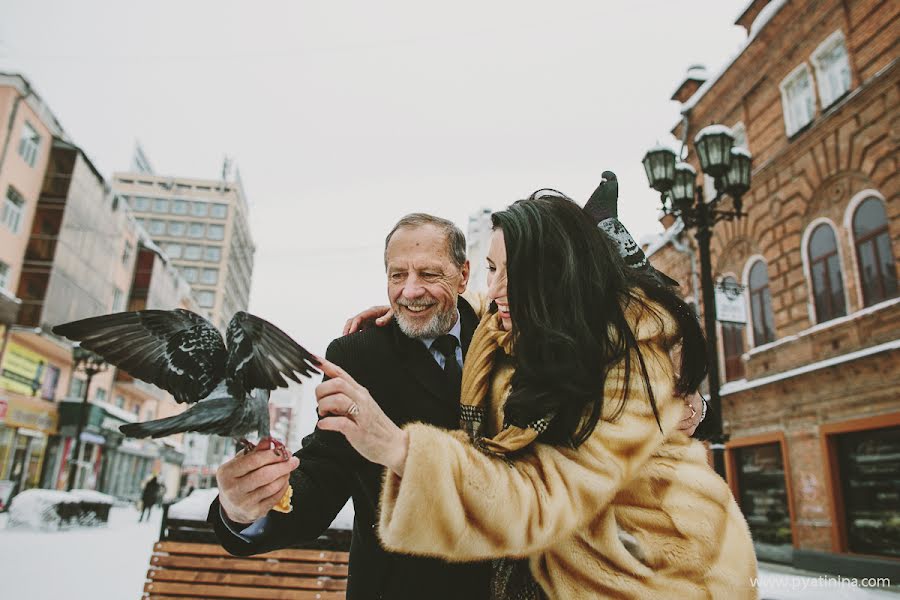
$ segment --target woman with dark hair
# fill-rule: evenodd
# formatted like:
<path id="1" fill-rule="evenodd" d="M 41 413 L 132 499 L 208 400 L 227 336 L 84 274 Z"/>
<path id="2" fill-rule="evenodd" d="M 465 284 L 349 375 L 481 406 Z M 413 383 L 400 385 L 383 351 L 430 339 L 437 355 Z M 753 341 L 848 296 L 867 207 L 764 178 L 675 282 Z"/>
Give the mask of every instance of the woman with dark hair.
<path id="1" fill-rule="evenodd" d="M 415 423 L 400 430 L 390 422 L 363 388 L 336 366 L 325 362 L 325 372 L 336 379 L 319 398 L 320 428 L 341 431 L 362 456 L 388 467 L 382 498 L 379 533 L 384 546 L 393 551 L 463 561 L 495 559 L 492 592 L 494 598 L 755 598 L 756 558 L 747 526 L 726 483 L 709 468 L 704 447 L 676 429 L 684 407 L 680 397 L 696 390 L 707 371 L 703 335 L 693 311 L 668 287 L 643 271 L 627 268 L 613 243 L 575 203 L 555 192 L 535 195 L 493 215 L 494 230 L 488 256 L 490 311 L 483 317 L 469 347 L 463 371 L 461 409 L 464 434 Z M 681 356 L 677 370 L 671 356 Z"/>

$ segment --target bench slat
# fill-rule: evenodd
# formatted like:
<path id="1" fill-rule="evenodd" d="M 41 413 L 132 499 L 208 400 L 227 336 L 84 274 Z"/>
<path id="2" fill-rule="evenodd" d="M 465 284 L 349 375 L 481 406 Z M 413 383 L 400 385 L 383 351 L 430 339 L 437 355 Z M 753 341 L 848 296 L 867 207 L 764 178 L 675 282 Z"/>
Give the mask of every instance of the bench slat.
<path id="1" fill-rule="evenodd" d="M 280 560 L 307 562 L 348 563 L 350 553 L 344 552 L 297 549 L 284 549 L 245 558 L 255 558 L 259 559 L 274 558 Z M 211 556 L 232 557 L 229 553 L 219 545 L 182 542 L 174 542 L 165 541 L 154 544 L 155 551 L 173 554 L 183 554 L 205 556 Z"/>
<path id="2" fill-rule="evenodd" d="M 208 585 L 196 585 L 162 582 L 147 582 L 144 587 L 145 596 L 156 598 L 160 595 L 180 596 L 194 598 L 212 598 L 274 600 L 345 600 L 344 592 L 304 591 L 282 589 Z"/>
<path id="3" fill-rule="evenodd" d="M 347 586 L 347 579 L 334 579 L 326 577 L 314 578 L 303 577 L 254 575 L 237 573 L 209 572 L 203 572 L 174 569 L 150 569 L 147 574 L 147 578 L 157 582 L 164 581 L 186 583 L 208 583 L 226 585 L 236 585 L 278 588 L 318 590 L 345 590 Z"/>
<path id="4" fill-rule="evenodd" d="M 348 566 L 325 563 L 312 564 L 308 563 L 271 561 L 232 558 L 201 557 L 197 556 L 155 555 L 151 557 L 151 567 L 163 567 L 189 569 L 200 571 L 241 571 L 253 573 L 269 573 L 287 575 L 306 575 L 340 577 L 346 577 L 348 573 Z"/>

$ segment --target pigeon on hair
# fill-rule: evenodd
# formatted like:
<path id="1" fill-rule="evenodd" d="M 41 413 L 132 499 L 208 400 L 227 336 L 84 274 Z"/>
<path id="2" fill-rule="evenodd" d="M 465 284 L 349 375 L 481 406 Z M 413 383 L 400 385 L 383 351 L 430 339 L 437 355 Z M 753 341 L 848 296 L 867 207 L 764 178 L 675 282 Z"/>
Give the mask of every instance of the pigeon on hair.
<path id="1" fill-rule="evenodd" d="M 233 437 L 250 449 L 254 446 L 244 438 L 255 431 L 260 439 L 259 449 L 271 447 L 286 460 L 289 456 L 285 446 L 270 436 L 268 402 L 271 390 L 288 385 L 285 377 L 300 383 L 298 375 L 307 376 L 317 373 L 318 359 L 278 328 L 263 319 L 242 311 L 235 314 L 226 331 L 227 346 L 218 330 L 207 320 L 194 312 L 180 308 L 173 310 L 146 310 L 111 314 L 79 320 L 54 327 L 53 332 L 79 342 L 82 347 L 92 351 L 136 378 L 155 385 L 171 393 L 177 402 L 194 404 L 189 409 L 178 415 L 151 421 L 121 425 L 120 431 L 127 436 L 137 438 L 160 437 L 183 432 L 195 432 Z"/>
<path id="2" fill-rule="evenodd" d="M 604 171 L 601 175 L 602 180 L 585 205 L 583 209 L 602 230 L 616 243 L 621 255 L 628 266 L 644 272 L 661 284 L 678 287 L 679 283 L 652 266 L 641 248 L 617 217 L 618 183 L 616 176 L 612 171 Z"/>

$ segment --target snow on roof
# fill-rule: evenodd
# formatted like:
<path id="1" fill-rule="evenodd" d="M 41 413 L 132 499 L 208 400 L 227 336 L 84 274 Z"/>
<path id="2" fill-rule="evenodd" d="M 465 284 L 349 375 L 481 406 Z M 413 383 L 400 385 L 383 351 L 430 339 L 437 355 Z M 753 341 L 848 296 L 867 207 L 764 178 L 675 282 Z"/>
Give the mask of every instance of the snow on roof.
<path id="1" fill-rule="evenodd" d="M 743 147 L 739 146 L 733 146 L 731 150 L 731 154 L 738 154 L 744 156 L 748 158 L 752 158 L 752 155 L 749 150 Z"/>
<path id="2" fill-rule="evenodd" d="M 900 340 L 895 340 L 885 343 L 842 355 L 823 360 L 769 376 L 751 380 L 743 379 L 724 384 L 720 390 L 720 396 L 741 392 L 805 374 L 880 353 L 900 349 Z"/>
<path id="3" fill-rule="evenodd" d="M 645 254 L 648 258 L 664 247 L 674 238 L 684 230 L 684 224 L 680 217 L 665 231 L 661 234 L 649 245 L 645 251 Z"/>
<path id="4" fill-rule="evenodd" d="M 739 58 L 778 11 L 786 5 L 789 0 L 771 0 L 763 9 L 754 21 L 750 33 L 747 38 L 739 47 L 737 51 L 714 76 L 710 77 L 683 105 L 682 110 L 683 114 L 691 110 Z"/>
<path id="5" fill-rule="evenodd" d="M 135 414 L 124 409 L 108 403 L 100 401 L 93 401 L 92 403 L 103 409 L 112 416 L 129 423 L 134 422 L 138 419 Z"/>

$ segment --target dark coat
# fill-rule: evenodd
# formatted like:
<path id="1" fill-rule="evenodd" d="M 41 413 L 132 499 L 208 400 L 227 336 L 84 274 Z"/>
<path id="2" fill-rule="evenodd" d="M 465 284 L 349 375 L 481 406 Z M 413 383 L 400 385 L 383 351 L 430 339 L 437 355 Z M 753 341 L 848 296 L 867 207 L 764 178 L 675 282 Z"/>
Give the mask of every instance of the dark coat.
<path id="1" fill-rule="evenodd" d="M 459 564 L 430 558 L 406 556 L 385 551 L 377 538 L 377 514 L 384 468 L 362 458 L 339 433 L 317 430 L 303 440 L 303 447 L 295 454 L 301 462 L 291 477 L 293 511 L 287 514 L 270 512 L 264 534 L 251 544 L 233 535 L 221 520 L 218 499 L 211 505 L 209 519 L 222 546 L 233 555 L 244 556 L 261 553 L 315 539 L 326 529 L 349 498 L 353 499 L 355 514 L 349 564 L 348 600 L 404 599 L 477 600 L 488 597 L 489 563 Z M 326 357 L 346 370 L 357 382 L 366 387 L 388 416 L 399 425 L 414 422 L 423 422 L 450 429 L 459 428 L 459 400 L 450 390 L 444 374 L 423 344 L 405 336 L 394 321 L 389 326 L 371 329 L 334 340 L 328 347 Z M 467 302 L 460 300 L 462 350 L 466 352 L 477 322 L 476 315 Z"/>

